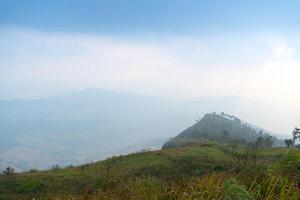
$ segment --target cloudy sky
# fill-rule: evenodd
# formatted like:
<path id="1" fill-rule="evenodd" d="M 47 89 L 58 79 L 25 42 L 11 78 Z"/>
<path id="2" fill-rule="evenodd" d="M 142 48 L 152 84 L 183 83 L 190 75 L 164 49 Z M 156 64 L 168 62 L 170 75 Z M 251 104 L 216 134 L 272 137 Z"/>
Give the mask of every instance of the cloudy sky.
<path id="1" fill-rule="evenodd" d="M 128 0 L 109 0 L 105 1 L 83 0 L 55 0 L 51 1 L 21 0 L 0 0 L 0 99 L 23 98 L 35 98 L 49 96 L 76 89 L 97 88 L 126 91 L 143 94 L 176 98 L 189 98 L 213 96 L 228 96 L 235 95 L 277 104 L 285 103 L 294 109 L 299 108 L 300 94 L 299 84 L 300 64 L 299 58 L 300 46 L 299 30 L 300 18 L 300 2 L 295 0 L 262 1 L 258 0 L 244 2 L 231 0 L 226 1 L 218 0 L 203 1 L 193 0 L 182 1 L 178 0 L 154 0 L 150 1 Z"/>

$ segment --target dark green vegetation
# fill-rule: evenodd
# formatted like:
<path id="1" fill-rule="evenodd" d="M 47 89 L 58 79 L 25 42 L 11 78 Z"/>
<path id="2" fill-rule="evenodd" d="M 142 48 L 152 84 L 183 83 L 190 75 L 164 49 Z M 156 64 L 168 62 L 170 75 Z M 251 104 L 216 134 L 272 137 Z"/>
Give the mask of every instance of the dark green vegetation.
<path id="1" fill-rule="evenodd" d="M 186 199 L 279 199 L 291 200 L 299 198 L 300 166 L 300 151 L 296 149 L 278 148 L 264 148 L 258 150 L 255 163 L 246 146 L 235 144 L 227 144 L 208 141 L 198 142 L 185 147 L 171 148 L 155 151 L 141 152 L 123 156 L 115 157 L 102 161 L 77 167 L 69 167 L 62 169 L 56 167 L 48 171 L 40 171 L 34 170 L 27 172 L 0 176 L 0 195 L 2 199 L 52 199 L 56 197 L 63 199 Z"/>

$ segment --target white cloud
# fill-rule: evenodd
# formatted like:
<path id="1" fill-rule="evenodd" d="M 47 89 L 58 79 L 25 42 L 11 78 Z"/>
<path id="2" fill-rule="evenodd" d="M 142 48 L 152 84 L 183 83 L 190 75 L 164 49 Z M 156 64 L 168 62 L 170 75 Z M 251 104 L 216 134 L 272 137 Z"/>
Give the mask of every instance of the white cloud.
<path id="1" fill-rule="evenodd" d="M 284 43 L 281 44 L 272 46 L 272 52 L 274 57 L 278 59 L 278 58 L 285 59 L 292 59 L 293 57 L 293 49 L 292 49 Z"/>
<path id="2" fill-rule="evenodd" d="M 4 98 L 15 98 L 45 96 L 53 94 L 72 88 L 88 88 L 93 87 L 117 90 L 123 90 L 137 93 L 182 98 L 188 98 L 204 96 L 214 96 L 237 95 L 251 98 L 274 104 L 277 110 L 270 114 L 270 120 L 265 120 L 266 128 L 272 128 L 279 131 L 286 130 L 297 123 L 298 116 L 296 111 L 300 111 L 300 95 L 298 79 L 300 72 L 300 64 L 295 58 L 295 51 L 284 38 L 267 35 L 208 36 L 180 37 L 167 37 L 152 39 L 142 38 L 132 39 L 80 34 L 48 33 L 29 30 L 1 28 L 0 33 L 0 96 Z M 275 119 L 274 115 L 282 115 Z"/>
<path id="3" fill-rule="evenodd" d="M 299 73 L 300 75 L 300 64 L 295 58 L 294 54 L 294 50 L 284 42 L 272 42 L 271 47 L 271 53 L 269 57 L 262 63 L 260 68 L 255 73 L 255 84 L 252 85 L 252 94 L 260 98 L 273 103 L 288 105 L 294 107 L 300 108 L 297 102 L 300 102 Z"/>
<path id="4" fill-rule="evenodd" d="M 187 97 L 237 95 L 277 102 L 277 100 L 288 102 L 298 101 L 300 97 L 297 77 L 299 73 L 299 64 L 293 57 L 294 50 L 281 38 L 268 35 L 229 36 L 207 37 L 167 37 L 149 41 L 140 39 L 132 40 L 94 35 L 76 34 L 50 33 L 16 29 L 2 29 L 0 42 L 3 44 L 0 49 L 3 53 L 0 60 L 1 84 L 0 91 L 3 95 L 7 95 L 8 91 L 16 91 L 19 95 L 23 89 L 27 94 L 34 87 L 34 93 L 43 92 L 65 88 L 82 88 L 95 87 L 118 90 L 122 90 L 159 96 Z"/>

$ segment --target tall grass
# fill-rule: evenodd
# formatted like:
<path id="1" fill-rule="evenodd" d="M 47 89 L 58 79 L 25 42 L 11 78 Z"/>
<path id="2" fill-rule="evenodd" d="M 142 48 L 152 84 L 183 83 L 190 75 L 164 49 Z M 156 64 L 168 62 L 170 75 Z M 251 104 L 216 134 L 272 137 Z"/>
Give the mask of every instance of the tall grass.
<path id="1" fill-rule="evenodd" d="M 103 200 L 296 200 L 300 198 L 300 190 L 294 182 L 290 181 L 286 178 L 280 176 L 270 175 L 263 181 L 254 180 L 248 186 L 244 185 L 240 175 L 233 176 L 230 174 L 223 172 L 217 173 L 207 174 L 201 177 L 192 177 L 187 179 L 183 179 L 177 182 L 162 182 L 158 179 L 154 177 L 147 177 L 127 180 L 109 188 L 103 190 L 101 189 L 93 191 L 86 190 L 84 194 L 76 197 L 74 196 L 60 196 L 60 199 L 80 199 Z"/>
<path id="2" fill-rule="evenodd" d="M 236 151 L 226 148 L 222 149 L 215 146 L 205 147 L 201 146 L 199 150 L 195 148 L 169 149 L 157 152 L 147 152 L 111 159 L 101 162 L 76 168 L 59 169 L 46 172 L 29 172 L 24 174 L 9 176 L 0 176 L 0 200 L 3 193 L 3 199 L 34 199 L 87 200 L 208 200 L 300 200 L 300 194 L 299 184 L 300 180 L 300 151 L 289 151 L 278 161 L 267 165 L 261 160 L 254 165 L 252 159 L 240 149 Z M 220 162 L 220 157 L 225 157 L 224 162 Z"/>

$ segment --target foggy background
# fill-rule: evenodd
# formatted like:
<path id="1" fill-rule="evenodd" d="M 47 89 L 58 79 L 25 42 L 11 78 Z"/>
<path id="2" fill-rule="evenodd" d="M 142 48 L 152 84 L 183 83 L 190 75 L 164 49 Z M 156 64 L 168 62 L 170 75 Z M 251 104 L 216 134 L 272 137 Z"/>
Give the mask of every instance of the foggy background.
<path id="1" fill-rule="evenodd" d="M 299 51 L 300 45 L 298 25 L 300 3 L 279 2 L 265 1 L 259 4 L 256 0 L 250 5 L 234 1 L 223 2 L 219 1 L 208 2 L 188 1 L 184 3 L 180 1 L 154 1 L 141 3 L 133 0 L 125 1 L 54 1 L 45 2 L 28 1 L 4 1 L 0 3 L 0 168 L 12 165 L 18 170 L 37 168 L 45 169 L 55 164 L 68 165 L 101 159 L 114 154 L 125 153 L 143 148 L 158 148 L 170 137 L 174 136 L 208 112 L 225 112 L 262 127 L 284 138 L 289 136 L 295 126 L 299 125 L 300 105 L 299 76 L 300 72 Z"/>

